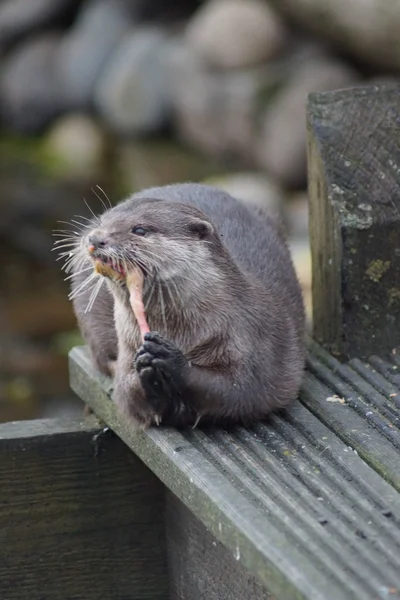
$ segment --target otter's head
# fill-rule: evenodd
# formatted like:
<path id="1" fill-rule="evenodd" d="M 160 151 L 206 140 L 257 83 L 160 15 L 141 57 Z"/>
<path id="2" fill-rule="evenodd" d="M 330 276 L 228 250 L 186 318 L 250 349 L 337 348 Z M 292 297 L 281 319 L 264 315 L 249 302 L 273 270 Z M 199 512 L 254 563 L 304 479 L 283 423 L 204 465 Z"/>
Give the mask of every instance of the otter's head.
<path id="1" fill-rule="evenodd" d="M 181 284 L 190 280 L 195 288 L 197 279 L 199 286 L 204 284 L 204 272 L 209 272 L 210 260 L 210 244 L 220 244 L 219 237 L 214 226 L 202 212 L 188 205 L 152 199 L 138 199 L 132 198 L 105 212 L 84 229 L 73 262 L 82 270 L 82 260 L 89 277 L 106 277 L 112 290 L 126 290 L 125 279 L 130 269 L 139 267 L 144 275 L 144 294 L 155 284 L 163 283 L 178 292 Z M 76 266 L 72 266 L 73 271 L 77 270 Z M 87 268 L 92 264 L 92 271 Z"/>
<path id="2" fill-rule="evenodd" d="M 117 281 L 125 277 L 129 267 L 139 267 L 147 278 L 157 276 L 158 279 L 166 281 L 185 273 L 189 267 L 188 263 L 194 254 L 202 254 L 201 247 L 206 252 L 207 243 L 215 234 L 213 224 L 199 211 L 186 205 L 156 200 L 135 200 L 127 201 L 104 213 L 93 229 L 89 230 L 82 241 L 89 256 L 95 265 L 105 265 L 115 272 L 115 277 Z"/>

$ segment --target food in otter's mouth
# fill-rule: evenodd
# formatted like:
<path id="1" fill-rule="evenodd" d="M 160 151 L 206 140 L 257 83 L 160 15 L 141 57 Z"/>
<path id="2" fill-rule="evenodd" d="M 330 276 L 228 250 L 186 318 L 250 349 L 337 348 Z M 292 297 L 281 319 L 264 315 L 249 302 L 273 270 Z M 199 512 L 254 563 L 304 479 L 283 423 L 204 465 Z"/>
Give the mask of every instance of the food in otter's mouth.
<path id="1" fill-rule="evenodd" d="M 96 260 L 94 268 L 97 273 L 106 277 L 115 278 L 116 274 L 125 278 L 126 274 L 123 268 L 109 260 Z"/>
<path id="2" fill-rule="evenodd" d="M 139 268 L 131 270 L 127 273 L 126 280 L 130 296 L 130 301 L 131 307 L 138 323 L 142 339 L 144 339 L 144 335 L 150 331 L 146 318 L 143 300 L 143 285 L 144 277 L 142 272 Z"/>
<path id="3" fill-rule="evenodd" d="M 143 286 L 144 276 L 142 272 L 139 268 L 133 269 L 126 274 L 124 270 L 115 265 L 109 261 L 104 261 L 96 260 L 95 265 L 95 271 L 99 274 L 106 277 L 115 278 L 115 275 L 119 275 L 126 278 L 126 282 L 130 297 L 130 303 L 134 314 L 137 320 L 141 334 L 142 339 L 144 339 L 144 334 L 150 331 L 148 324 L 147 324 L 142 296 L 143 292 Z"/>

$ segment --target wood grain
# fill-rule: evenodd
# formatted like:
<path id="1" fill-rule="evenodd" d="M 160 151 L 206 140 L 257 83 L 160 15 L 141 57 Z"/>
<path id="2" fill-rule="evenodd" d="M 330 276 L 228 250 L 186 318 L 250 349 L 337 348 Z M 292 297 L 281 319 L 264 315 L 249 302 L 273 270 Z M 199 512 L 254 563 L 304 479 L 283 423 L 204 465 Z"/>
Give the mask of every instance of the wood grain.
<path id="1" fill-rule="evenodd" d="M 71 385 L 76 392 L 128 445 L 192 514 L 212 535 L 216 543 L 220 542 L 247 576 L 251 575 L 278 600 L 330 600 L 382 598 L 392 589 L 400 590 L 398 559 L 400 552 L 400 494 L 376 472 L 353 450 L 314 416 L 315 404 L 332 406 L 327 400 L 333 392 L 309 373 L 307 378 L 316 380 L 317 386 L 305 390 L 302 400 L 311 399 L 310 410 L 298 403 L 289 411 L 247 429 L 238 427 L 228 431 L 218 428 L 179 431 L 163 427 L 137 431 L 118 412 L 109 397 L 110 381 L 97 373 L 85 348 L 75 348 L 70 354 Z M 208 580 L 211 566 L 206 559 L 199 560 L 197 583 L 193 574 L 187 574 L 183 589 L 193 594 L 200 584 L 199 579 Z M 362 452 L 368 451 L 368 439 L 374 439 L 374 426 L 367 425 L 367 435 L 359 440 Z M 195 553 L 201 556 L 202 538 L 189 527 L 188 537 L 197 536 Z M 393 455 L 386 458 L 380 454 L 379 461 L 382 466 L 387 465 Z M 378 446 L 382 450 L 393 447 L 382 440 Z M 346 433 L 352 435 L 351 424 Z M 180 542 L 190 545 L 190 539 Z"/>
<path id="2" fill-rule="evenodd" d="M 170 600 L 273 600 L 266 590 L 259 584 L 255 577 L 249 574 L 238 561 L 238 556 L 234 557 L 177 498 L 173 493 L 167 491 L 166 502 L 167 552 L 168 558 L 170 582 Z"/>
<path id="3" fill-rule="evenodd" d="M 0 425 L 0 600 L 100 600 L 166 600 L 168 596 L 165 554 L 165 540 L 163 518 L 163 490 L 159 481 L 129 449 L 112 433 L 96 437 L 101 431 L 93 418 L 86 421 L 37 421 Z"/>
<path id="4" fill-rule="evenodd" d="M 353 359 L 347 363 L 341 363 L 314 341 L 309 340 L 309 354 L 307 360 L 308 371 L 304 380 L 300 399 L 309 409 L 352 449 L 356 451 L 363 459 L 400 492 L 400 372 L 396 364 L 373 357 L 367 362 L 362 362 L 358 359 Z"/>
<path id="5" fill-rule="evenodd" d="M 311 246 L 313 270 L 313 322 L 315 339 L 326 346 L 329 351 L 343 358 L 366 358 L 372 354 L 386 355 L 400 343 L 400 175 L 400 86 L 371 86 L 310 95 L 308 106 L 308 148 Z"/>

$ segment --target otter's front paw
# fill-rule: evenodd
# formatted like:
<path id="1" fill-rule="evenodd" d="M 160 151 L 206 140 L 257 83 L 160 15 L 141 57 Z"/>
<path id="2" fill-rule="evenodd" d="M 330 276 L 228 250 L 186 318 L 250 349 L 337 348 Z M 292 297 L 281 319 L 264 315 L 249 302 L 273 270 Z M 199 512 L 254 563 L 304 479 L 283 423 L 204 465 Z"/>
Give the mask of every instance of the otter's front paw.
<path id="1" fill-rule="evenodd" d="M 148 401 L 160 417 L 167 413 L 179 413 L 183 407 L 183 395 L 186 376 L 189 364 L 182 352 L 173 344 L 162 338 L 159 334 L 151 332 L 144 335 L 144 341 L 135 358 L 135 366 Z"/>

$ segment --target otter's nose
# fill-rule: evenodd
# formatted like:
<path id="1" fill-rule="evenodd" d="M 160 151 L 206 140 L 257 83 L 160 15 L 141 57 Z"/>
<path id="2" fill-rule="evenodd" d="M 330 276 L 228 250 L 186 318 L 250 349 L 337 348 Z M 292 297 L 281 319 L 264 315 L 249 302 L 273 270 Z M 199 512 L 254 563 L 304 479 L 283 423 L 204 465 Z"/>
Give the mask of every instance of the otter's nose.
<path id="1" fill-rule="evenodd" d="M 95 230 L 90 234 L 88 238 L 89 246 L 89 252 L 91 253 L 95 252 L 98 248 L 103 248 L 107 245 L 108 241 L 103 231 L 99 230 Z"/>

